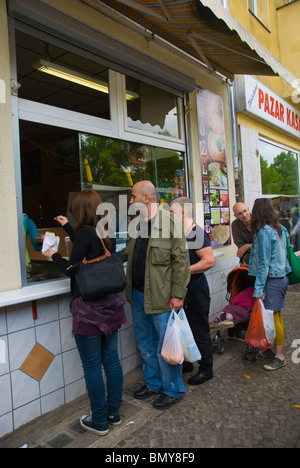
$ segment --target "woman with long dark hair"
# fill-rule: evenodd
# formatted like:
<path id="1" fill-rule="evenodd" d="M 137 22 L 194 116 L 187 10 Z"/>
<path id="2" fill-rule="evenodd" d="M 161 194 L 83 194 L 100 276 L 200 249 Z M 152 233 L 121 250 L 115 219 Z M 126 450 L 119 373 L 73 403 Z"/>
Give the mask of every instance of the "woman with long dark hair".
<path id="1" fill-rule="evenodd" d="M 43 255 L 49 258 L 67 275 L 71 278 L 71 295 L 70 308 L 73 315 L 73 332 L 82 363 L 87 388 L 91 406 L 91 416 L 82 416 L 80 422 L 82 427 L 99 435 L 106 435 L 109 431 L 108 422 L 118 426 L 121 422 L 119 411 L 122 401 L 122 391 L 123 375 L 118 353 L 118 330 L 126 320 L 124 309 L 124 300 L 116 294 L 109 295 L 102 299 L 91 301 L 85 301 L 81 298 L 74 271 L 72 267 L 84 259 L 88 261 L 104 255 L 104 249 L 95 229 L 99 220 L 96 212 L 101 200 L 97 193 L 91 189 L 76 193 L 71 202 L 70 212 L 75 221 L 74 231 L 65 216 L 58 216 L 54 219 L 62 225 L 74 243 L 69 261 L 50 249 Z M 115 239 L 110 239 L 106 233 L 101 233 L 108 250 L 115 250 Z M 102 364 L 107 378 L 107 399 L 105 393 L 105 389 L 102 372 Z"/>
<path id="2" fill-rule="evenodd" d="M 270 356 L 271 360 L 263 367 L 267 370 L 276 370 L 287 365 L 284 354 L 284 326 L 281 312 L 285 305 L 285 297 L 289 283 L 287 275 L 292 270 L 287 259 L 287 231 L 280 224 L 272 206 L 268 199 L 261 198 L 256 200 L 252 212 L 252 232 L 254 236 L 254 240 L 250 255 L 249 268 L 249 275 L 256 277 L 255 282 L 254 297 L 261 298 L 264 302 L 265 308 L 274 311 L 274 316 L 276 335 L 274 349 L 271 353 L 263 352 L 260 354 L 264 357 Z"/>

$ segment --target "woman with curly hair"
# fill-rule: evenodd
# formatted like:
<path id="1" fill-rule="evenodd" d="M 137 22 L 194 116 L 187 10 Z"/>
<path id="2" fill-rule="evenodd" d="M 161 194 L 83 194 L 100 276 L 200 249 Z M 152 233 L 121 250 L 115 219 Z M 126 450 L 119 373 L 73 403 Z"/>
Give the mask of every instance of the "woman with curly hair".
<path id="1" fill-rule="evenodd" d="M 287 365 L 284 353 L 284 326 L 281 312 L 285 305 L 285 297 L 289 282 L 287 275 L 291 270 L 287 257 L 287 232 L 285 228 L 279 224 L 278 219 L 270 202 L 268 199 L 261 198 L 256 200 L 252 212 L 252 232 L 254 236 L 254 240 L 250 255 L 249 268 L 249 275 L 256 277 L 255 282 L 254 297 L 262 299 L 264 302 L 265 308 L 274 311 L 274 316 L 276 335 L 274 350 L 261 352 L 261 357 L 269 357 L 272 359 L 264 367 L 267 371 L 276 370 Z"/>

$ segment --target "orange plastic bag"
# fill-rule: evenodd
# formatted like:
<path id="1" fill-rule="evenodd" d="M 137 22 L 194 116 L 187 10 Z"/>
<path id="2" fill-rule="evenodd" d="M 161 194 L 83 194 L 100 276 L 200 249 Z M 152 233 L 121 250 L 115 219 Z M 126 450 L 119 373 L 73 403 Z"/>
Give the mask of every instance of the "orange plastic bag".
<path id="1" fill-rule="evenodd" d="M 263 316 L 260 300 L 256 298 L 253 308 L 249 324 L 248 329 L 245 336 L 245 342 L 250 345 L 254 348 L 259 349 L 271 349 L 271 344 L 270 344 L 265 331 Z"/>

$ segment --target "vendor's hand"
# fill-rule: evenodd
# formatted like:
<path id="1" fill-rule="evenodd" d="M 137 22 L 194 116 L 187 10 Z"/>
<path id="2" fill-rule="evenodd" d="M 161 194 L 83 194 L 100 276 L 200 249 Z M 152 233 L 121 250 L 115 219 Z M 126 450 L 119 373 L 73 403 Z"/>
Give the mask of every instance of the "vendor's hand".
<path id="1" fill-rule="evenodd" d="M 263 302 L 265 298 L 265 297 L 264 293 L 263 292 L 260 298 Z"/>
<path id="2" fill-rule="evenodd" d="M 54 253 L 56 253 L 53 249 L 49 248 L 45 253 L 42 253 L 45 257 L 50 258 L 51 258 Z"/>
<path id="3" fill-rule="evenodd" d="M 68 218 L 64 216 L 60 215 L 54 218 L 54 220 L 58 222 L 61 226 L 63 226 L 68 223 Z"/>
<path id="4" fill-rule="evenodd" d="M 40 235 L 40 237 L 35 237 L 34 239 L 38 244 L 42 244 L 43 243 L 44 235 Z"/>
<path id="5" fill-rule="evenodd" d="M 170 310 L 181 310 L 179 309 L 183 308 L 184 300 L 183 298 L 171 298 L 170 303 Z"/>

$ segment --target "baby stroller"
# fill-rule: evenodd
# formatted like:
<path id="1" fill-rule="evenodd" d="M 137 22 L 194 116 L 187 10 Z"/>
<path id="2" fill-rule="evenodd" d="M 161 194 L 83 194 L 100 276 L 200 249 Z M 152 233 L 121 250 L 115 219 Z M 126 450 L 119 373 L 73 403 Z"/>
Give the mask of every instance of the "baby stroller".
<path id="1" fill-rule="evenodd" d="M 232 304 L 233 299 L 242 291 L 247 288 L 254 287 L 255 278 L 248 275 L 249 269 L 248 265 L 241 265 L 233 269 L 227 276 L 227 293 L 226 298 L 228 302 L 228 305 Z M 242 338 L 247 330 L 249 323 L 249 318 L 240 320 L 234 320 L 234 327 L 227 330 L 228 336 L 233 339 L 244 341 Z M 225 341 L 221 336 L 221 328 L 217 328 L 216 334 L 212 341 L 214 351 L 217 350 L 218 354 L 223 354 L 225 350 Z M 255 349 L 246 343 L 245 344 L 243 354 L 243 359 L 255 361 L 259 358 L 259 350 Z"/>

